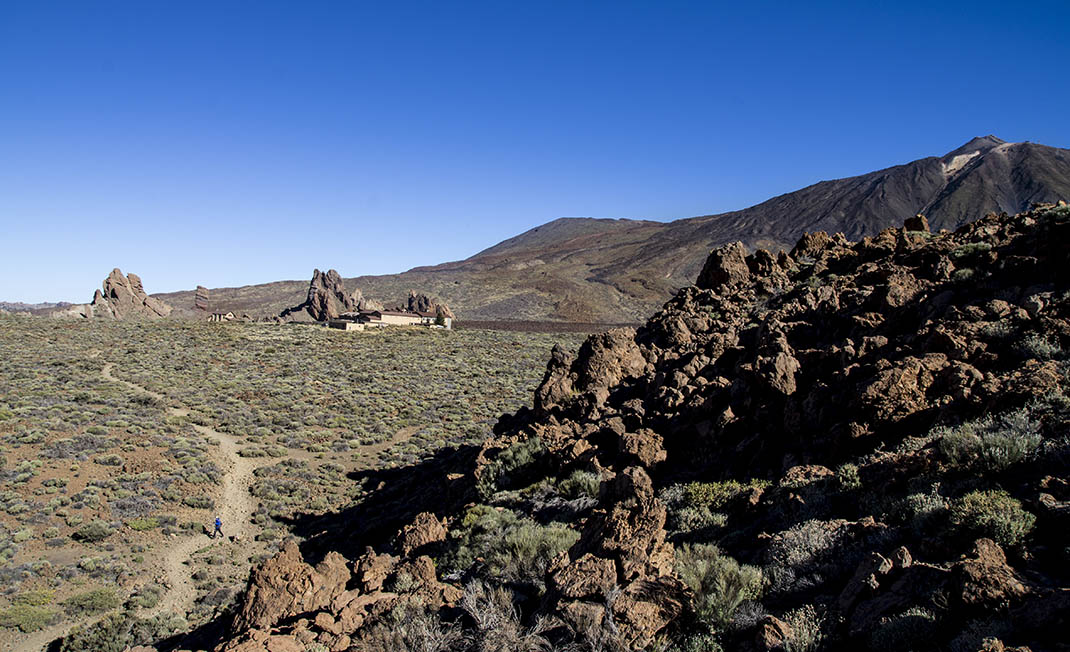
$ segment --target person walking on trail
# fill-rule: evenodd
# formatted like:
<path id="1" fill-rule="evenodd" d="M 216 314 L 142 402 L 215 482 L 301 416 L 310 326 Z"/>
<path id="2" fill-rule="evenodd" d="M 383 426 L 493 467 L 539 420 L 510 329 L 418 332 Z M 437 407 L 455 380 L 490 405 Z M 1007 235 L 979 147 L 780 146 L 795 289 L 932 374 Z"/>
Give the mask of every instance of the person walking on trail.
<path id="1" fill-rule="evenodd" d="M 222 523 L 220 518 L 216 517 L 214 524 L 214 530 L 212 534 L 211 538 L 215 539 L 217 534 L 225 539 L 225 536 L 222 531 L 221 527 Z"/>

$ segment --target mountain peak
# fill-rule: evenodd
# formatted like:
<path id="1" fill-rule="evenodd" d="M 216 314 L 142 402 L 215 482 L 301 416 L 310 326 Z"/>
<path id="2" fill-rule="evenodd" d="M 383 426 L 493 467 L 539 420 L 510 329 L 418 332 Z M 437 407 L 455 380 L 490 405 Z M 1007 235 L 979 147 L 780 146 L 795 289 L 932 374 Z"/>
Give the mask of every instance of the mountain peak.
<path id="1" fill-rule="evenodd" d="M 960 147 L 946 154 L 944 158 L 952 158 L 959 155 L 975 152 L 985 152 L 1007 142 L 995 136 L 990 134 L 982 137 L 975 137 Z"/>

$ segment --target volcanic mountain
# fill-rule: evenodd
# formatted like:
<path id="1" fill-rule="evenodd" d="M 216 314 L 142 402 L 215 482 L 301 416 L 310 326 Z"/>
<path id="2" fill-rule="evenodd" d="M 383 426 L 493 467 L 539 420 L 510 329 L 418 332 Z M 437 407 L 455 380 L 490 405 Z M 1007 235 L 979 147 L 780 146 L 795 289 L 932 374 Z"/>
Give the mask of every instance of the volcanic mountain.
<path id="1" fill-rule="evenodd" d="M 663 222 L 622 219 L 561 218 L 525 232 L 460 261 L 415 268 L 401 274 L 344 279 L 347 287 L 358 287 L 367 295 L 386 301 L 405 296 L 412 287 L 446 299 L 463 320 L 535 320 L 605 322 L 637 322 L 669 299 L 676 290 L 693 283 L 711 247 L 739 240 L 749 249 L 787 250 L 806 231 L 842 232 L 851 241 L 874 234 L 920 212 L 925 214 L 934 229 L 953 229 L 985 213 L 1017 213 L 1035 203 L 1070 199 L 1070 150 L 1026 142 L 1010 143 L 990 135 L 977 138 L 942 156 L 925 158 L 851 178 L 823 181 L 739 211 Z M 254 314 L 274 314 L 301 301 L 308 284 L 297 281 L 211 290 L 217 309 Z M 194 295 L 192 291 L 157 295 L 171 305 L 192 310 Z"/>

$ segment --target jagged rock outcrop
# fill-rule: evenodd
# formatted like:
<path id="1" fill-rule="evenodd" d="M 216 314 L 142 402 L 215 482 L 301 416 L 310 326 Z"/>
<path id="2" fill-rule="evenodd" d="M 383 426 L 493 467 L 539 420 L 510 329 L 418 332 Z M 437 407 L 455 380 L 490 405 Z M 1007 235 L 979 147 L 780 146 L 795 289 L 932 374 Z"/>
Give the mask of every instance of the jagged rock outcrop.
<path id="1" fill-rule="evenodd" d="M 306 299 L 302 304 L 284 310 L 279 317 L 284 320 L 300 319 L 303 312 L 316 321 L 324 321 L 336 319 L 344 313 L 365 310 L 381 309 L 381 305 L 364 298 L 359 288 L 351 294 L 346 291 L 343 280 L 338 272 L 332 268 L 325 273 L 315 268 L 309 287 Z"/>
<path id="2" fill-rule="evenodd" d="M 428 313 L 434 313 L 436 316 L 446 318 L 456 318 L 446 303 L 441 303 L 425 294 L 410 290 L 408 295 L 407 302 L 403 309 L 413 312 Z"/>
<path id="3" fill-rule="evenodd" d="M 352 293 L 351 298 L 356 310 L 359 311 L 370 311 L 383 310 L 385 306 L 380 302 L 375 301 L 363 296 L 362 291 L 358 288 Z"/>
<path id="4" fill-rule="evenodd" d="M 470 490 L 383 533 L 389 515 L 381 515 L 347 586 L 349 596 L 265 633 L 248 627 L 235 638 L 251 645 L 256 636 L 291 636 L 333 647 L 356 640 L 408 595 L 420 595 L 435 607 L 456 603 L 460 588 L 440 578 L 424 550 L 453 542 L 449 533 L 470 526 L 471 504 L 489 500 L 488 512 L 514 510 L 535 522 L 559 518 L 579 536 L 545 566 L 541 588 L 517 588 L 526 615 L 554 622 L 557 641 L 614 640 L 616 645 L 641 649 L 661 637 L 682 642 L 690 635 L 719 636 L 726 649 L 791 649 L 805 633 L 838 650 L 891 640 L 903 650 L 916 646 L 1026 646 L 1049 650 L 1063 638 L 1070 583 L 1062 557 L 1070 489 L 1066 477 L 1070 369 L 1063 353 L 1070 343 L 1070 208 L 1045 205 L 1017 216 L 991 215 L 951 233 L 932 234 L 919 219 L 852 244 L 840 234 L 808 233 L 789 253 L 747 252 L 737 245 L 711 252 L 697 286 L 684 289 L 644 326 L 591 336 L 575 354 L 555 346 L 531 407 L 500 419 L 493 438 L 471 453 Z M 739 603 L 713 619 L 700 605 L 725 593 L 681 580 L 688 543 L 717 543 L 704 561 L 742 594 L 748 571 L 761 604 L 737 619 Z M 582 473 L 599 485 L 596 498 L 537 501 L 533 496 L 568 482 Z M 494 575 L 488 561 L 478 559 L 454 577 Z M 271 582 L 256 574 L 245 599 L 244 614 L 259 582 Z M 390 486 L 401 501 L 417 494 Z M 900 639 L 923 631 L 925 641 Z"/>
<path id="5" fill-rule="evenodd" d="M 253 573 L 240 610 L 232 626 L 237 635 L 217 648 L 229 652 L 275 652 L 293 645 L 302 650 L 318 645 L 329 650 L 346 650 L 365 623 L 374 622 L 395 608 L 437 609 L 454 605 L 461 599 L 461 590 L 437 579 L 434 561 L 426 555 L 403 557 L 377 553 L 370 548 L 354 562 L 352 574 L 346 561 L 332 551 L 315 568 L 304 562 L 296 543 L 291 540 L 284 544 L 283 549 Z M 445 532 L 436 530 L 444 526 L 431 515 L 422 515 L 405 530 L 411 542 L 427 540 L 428 544 Z M 421 546 L 406 548 L 410 553 Z"/>
<path id="6" fill-rule="evenodd" d="M 605 619 L 612 618 L 624 641 L 630 646 L 645 647 L 671 622 L 684 612 L 688 598 L 687 587 L 673 575 L 673 546 L 665 541 L 666 507 L 655 497 L 651 479 L 641 467 L 628 467 L 605 485 L 605 501 L 610 506 L 608 511 L 599 510 L 590 518 L 578 542 L 549 570 L 550 600 L 556 603 L 555 608 L 574 629 L 589 626 L 601 627 Z M 604 607 L 612 591 L 620 591 L 608 612 Z"/>
<path id="7" fill-rule="evenodd" d="M 55 317 L 109 318 L 119 320 L 155 319 L 168 316 L 173 310 L 170 306 L 146 293 L 140 277 L 132 273 L 124 276 L 119 268 L 115 268 L 103 282 L 102 289 L 95 292 L 91 303 L 72 306 L 50 314 Z"/>
<path id="8" fill-rule="evenodd" d="M 305 563 L 296 544 L 291 540 L 286 543 L 280 553 L 266 562 L 254 572 L 243 607 L 235 622 L 235 626 L 241 629 L 249 628 L 262 629 L 269 628 L 281 620 L 321 608 L 331 604 L 345 589 L 351 575 L 345 559 L 336 553 L 330 554 L 314 568 Z"/>
<path id="9" fill-rule="evenodd" d="M 356 309 L 356 305 L 351 295 L 346 292 L 341 278 L 337 271 L 332 269 L 325 274 L 318 270 L 314 270 L 306 302 L 306 309 L 312 318 L 321 321 L 337 318 L 341 313 Z"/>
<path id="10" fill-rule="evenodd" d="M 410 556 L 412 552 L 434 543 L 445 541 L 447 534 L 446 521 L 438 519 L 430 512 L 419 513 L 413 523 L 403 528 L 399 535 L 398 548 L 403 556 Z"/>

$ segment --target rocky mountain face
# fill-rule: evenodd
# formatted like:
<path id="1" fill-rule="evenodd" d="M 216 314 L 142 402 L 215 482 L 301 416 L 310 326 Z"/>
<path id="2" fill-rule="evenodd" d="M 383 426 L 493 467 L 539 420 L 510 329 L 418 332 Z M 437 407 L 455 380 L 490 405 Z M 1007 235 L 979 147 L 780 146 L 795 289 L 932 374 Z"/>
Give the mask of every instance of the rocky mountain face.
<path id="1" fill-rule="evenodd" d="M 306 525 L 304 551 L 292 542 L 254 574 L 222 650 L 513 650 L 568 649 L 779 650 L 1036 650 L 1063 649 L 1070 620 L 1070 577 L 1065 534 L 1070 523 L 1070 363 L 1070 206 L 1047 204 L 1017 215 L 993 214 L 949 233 L 933 234 L 922 217 L 853 242 L 841 234 L 807 233 L 788 252 L 753 251 L 738 242 L 717 248 L 703 262 L 696 285 L 682 289 L 645 326 L 591 336 L 576 353 L 555 349 L 531 407 L 501 419 L 482 448 L 441 453 L 415 468 L 384 472 L 378 488 L 353 508 Z"/>
<path id="2" fill-rule="evenodd" d="M 762 247 L 772 252 L 790 249 L 804 232 L 842 232 L 850 241 L 873 235 L 918 213 L 926 214 L 934 229 L 952 229 L 989 212 L 1017 213 L 1038 202 L 1070 199 L 1070 150 L 1029 143 L 1007 143 L 993 136 L 979 137 L 948 153 L 849 178 L 821 182 L 742 210 L 667 222 L 580 218 L 557 219 L 489 248 L 465 260 L 414 269 L 401 274 L 347 279 L 376 296 L 402 296 L 410 286 L 450 298 L 452 306 L 471 320 L 543 320 L 637 324 L 697 277 L 710 248 L 741 240 L 749 252 Z M 303 285 L 294 281 L 268 285 L 216 290 L 213 294 L 226 309 L 257 314 L 275 313 L 299 300 Z M 172 305 L 188 305 L 189 301 L 167 295 Z"/>
<path id="3" fill-rule="evenodd" d="M 159 299 L 148 295 L 145 291 L 140 277 L 132 273 L 124 276 L 119 268 L 115 268 L 103 282 L 102 289 L 95 292 L 91 303 L 71 306 L 50 314 L 55 317 L 107 318 L 122 320 L 145 319 L 155 319 L 168 316 L 172 311 L 171 306 Z"/>

